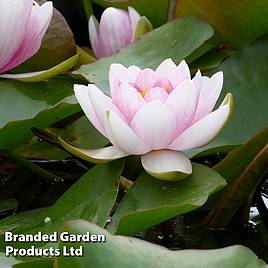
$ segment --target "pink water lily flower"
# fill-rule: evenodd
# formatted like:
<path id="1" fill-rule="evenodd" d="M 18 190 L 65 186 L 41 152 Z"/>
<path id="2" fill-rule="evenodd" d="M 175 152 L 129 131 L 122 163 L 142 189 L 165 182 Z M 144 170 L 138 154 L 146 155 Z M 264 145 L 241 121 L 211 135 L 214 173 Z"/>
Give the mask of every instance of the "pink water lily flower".
<path id="1" fill-rule="evenodd" d="M 91 45 L 96 57 L 99 58 L 110 56 L 114 54 L 122 48 L 127 47 L 131 43 L 132 37 L 135 32 L 137 24 L 141 17 L 135 9 L 130 6 L 127 11 L 110 7 L 103 12 L 101 19 L 99 24 L 97 19 L 92 15 L 89 20 L 89 33 Z"/>
<path id="2" fill-rule="evenodd" d="M 147 172 L 156 178 L 168 180 L 178 180 L 192 173 L 191 161 L 181 152 L 186 150 L 203 146 L 211 142 L 225 126 L 230 116 L 232 109 L 232 96 L 229 92 L 218 109 L 212 111 L 220 94 L 223 84 L 223 73 L 219 72 L 210 77 L 202 76 L 199 70 L 192 80 L 187 63 L 183 60 L 177 67 L 171 59 L 167 59 L 159 65 L 156 71 L 147 68 L 143 70 L 135 66 L 125 67 L 119 64 L 111 64 L 109 75 L 110 90 L 112 98 L 109 97 L 93 84 L 86 86 L 76 84 L 74 88 L 76 97 L 86 115 L 97 130 L 110 140 L 113 146 L 86 152 L 94 162 L 104 162 L 130 155 L 141 155 L 142 165 Z"/>
<path id="3" fill-rule="evenodd" d="M 42 39 L 47 29 L 51 19 L 53 11 L 53 7 L 52 2 L 47 2 L 40 6 L 32 0 L 0 0 L 0 7 L 1 14 L 0 19 L 0 73 L 6 72 L 24 62 L 36 53 L 40 47 Z"/>

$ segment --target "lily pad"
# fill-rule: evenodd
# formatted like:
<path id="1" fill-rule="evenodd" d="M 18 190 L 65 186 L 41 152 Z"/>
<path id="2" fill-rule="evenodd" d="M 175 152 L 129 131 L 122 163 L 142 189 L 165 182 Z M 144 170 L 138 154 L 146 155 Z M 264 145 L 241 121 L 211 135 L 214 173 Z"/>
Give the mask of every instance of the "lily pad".
<path id="1" fill-rule="evenodd" d="M 0 79 L 0 151 L 12 149 L 17 147 L 29 140 L 33 135 L 30 129 L 33 127 L 45 128 L 60 120 L 81 110 L 73 94 L 73 84 L 79 81 L 64 77 L 61 78 L 56 78 L 38 83 L 30 84 L 8 79 Z"/>
<path id="2" fill-rule="evenodd" d="M 36 233 L 39 231 L 49 234 L 55 231 L 59 231 L 60 227 L 67 221 L 77 219 L 84 219 L 89 220 L 101 226 L 105 225 L 109 218 L 110 212 L 114 205 L 118 190 L 118 180 L 123 168 L 123 161 L 113 161 L 115 162 L 96 166 L 90 170 L 75 183 L 54 205 L 47 209 L 30 212 L 23 212 L 6 218 L 0 221 L 0 235 L 3 236 L 5 231 L 11 231 L 14 233 Z M 33 244 L 28 243 L 13 243 L 18 247 L 28 247 Z M 1 238 L 0 248 L 2 251 L 5 246 Z M 41 242 L 34 244 L 38 247 L 43 246 Z"/>
<path id="3" fill-rule="evenodd" d="M 154 0 L 142 0 L 144 1 L 136 0 L 103 0 L 92 0 L 92 2 L 94 2 L 103 7 L 106 8 L 111 6 L 119 8 L 126 9 L 130 6 L 135 8 L 140 14 L 142 16 L 146 16 L 155 27 L 161 26 L 163 24 L 167 21 L 169 2 L 168 0 L 158 0 L 157 2 Z"/>
<path id="4" fill-rule="evenodd" d="M 13 265 L 13 268 L 53 268 L 53 259 L 48 258 L 44 258 L 42 259 L 32 260 L 23 262 Z"/>
<path id="5" fill-rule="evenodd" d="M 83 116 L 80 118 L 72 124 L 68 126 L 61 136 L 62 138 L 70 143 L 74 146 L 80 147 L 88 149 L 92 149 L 105 147 L 109 142 L 103 135 L 101 135 L 91 123 L 86 116 Z"/>
<path id="6" fill-rule="evenodd" d="M 206 74 L 209 75 L 218 71 L 223 71 L 224 75 L 224 88 L 221 94 L 220 100 L 225 96 L 227 92 L 231 92 L 234 98 L 234 111 L 229 122 L 223 132 L 218 136 L 216 140 L 207 146 L 196 150 L 191 151 L 191 155 L 215 147 L 226 145 L 242 144 L 246 142 L 256 133 L 268 125 L 268 111 L 267 107 L 268 91 L 268 77 L 263 74 L 268 73 L 268 64 L 267 60 L 268 56 L 268 38 L 266 37 L 259 40 L 254 44 L 242 50 L 229 58 L 216 68 Z"/>
<path id="7" fill-rule="evenodd" d="M 13 74 L 2 74 L 1 73 L 0 78 L 8 78 L 13 79 L 24 82 L 38 82 L 50 79 L 51 78 L 60 74 L 62 74 L 69 70 L 77 64 L 79 60 L 80 56 L 80 54 L 78 54 L 53 67 L 47 70 L 34 72 L 27 73 Z"/>
<path id="8" fill-rule="evenodd" d="M 79 257 L 58 257 L 55 261 L 55 267 L 60 268 L 71 268 L 75 267 L 84 268 L 91 266 L 95 268 L 116 268 L 120 267 L 137 268 L 147 268 L 151 267 L 160 268 L 173 268 L 177 267 L 184 268 L 210 268 L 214 267 L 227 268 L 236 268 L 240 267 L 247 268 L 266 268 L 268 267 L 263 261 L 259 260 L 253 252 L 247 248 L 242 246 L 233 246 L 225 248 L 212 250 L 182 250 L 172 251 L 160 246 L 149 243 L 135 238 L 120 236 L 114 236 L 110 234 L 105 230 L 89 222 L 79 220 L 68 223 L 64 226 L 64 230 L 74 234 L 83 234 L 87 232 L 97 235 L 105 235 L 106 239 L 106 243 L 64 243 L 60 243 L 60 247 L 64 246 L 77 248 L 81 245 L 84 249 L 84 254 L 83 258 Z"/>
<path id="9" fill-rule="evenodd" d="M 109 142 L 105 137 L 100 134 L 86 117 L 87 116 L 83 116 L 65 128 L 49 128 L 45 130 L 45 131 L 54 135 L 56 140 L 59 139 L 56 137 L 62 137 L 66 141 L 74 146 L 80 147 L 88 149 L 101 148 L 106 146 Z M 42 141 L 37 137 L 33 137 L 27 144 L 21 146 L 18 151 L 20 155 L 25 158 L 32 159 L 61 160 L 71 156 L 66 151 L 52 144 L 47 143 Z"/>
<path id="10" fill-rule="evenodd" d="M 245 144 L 229 153 L 224 159 L 215 166 L 214 165 L 214 170 L 221 174 L 226 179 L 228 183 L 232 181 L 241 174 L 246 167 L 254 158 L 265 146 L 268 142 L 268 126 L 264 129 L 256 134 Z"/>
<path id="11" fill-rule="evenodd" d="M 17 209 L 18 205 L 18 201 L 15 199 L 0 199 L 0 213 L 8 210 L 13 210 Z"/>
<path id="12" fill-rule="evenodd" d="M 178 16 L 182 16 L 189 15 L 198 17 L 211 24 L 217 30 L 217 38 L 215 41 L 225 42 L 239 48 L 249 44 L 268 32 L 268 16 L 267 1 L 260 1 L 242 0 L 238 1 L 228 0 L 223 1 L 219 0 L 181 0 L 177 1 L 176 14 Z"/>
<path id="13" fill-rule="evenodd" d="M 113 233 L 127 235 L 133 235 L 150 227 L 172 218 L 176 216 L 193 210 L 203 205 L 208 198 L 208 196 L 225 186 L 225 180 L 217 173 L 208 167 L 197 164 L 193 164 L 193 174 L 181 181 L 171 182 L 161 181 L 154 178 L 144 172 L 139 176 L 130 190 L 126 194 L 112 218 L 112 222 L 108 225 L 108 229 Z"/>
<path id="14" fill-rule="evenodd" d="M 3 253 L 0 253 L 0 264 L 1 268 L 13 268 L 13 265 L 20 263 L 21 263 L 21 261 L 14 258 L 15 257 L 9 256 L 11 257 L 5 257 L 7 256 Z"/>

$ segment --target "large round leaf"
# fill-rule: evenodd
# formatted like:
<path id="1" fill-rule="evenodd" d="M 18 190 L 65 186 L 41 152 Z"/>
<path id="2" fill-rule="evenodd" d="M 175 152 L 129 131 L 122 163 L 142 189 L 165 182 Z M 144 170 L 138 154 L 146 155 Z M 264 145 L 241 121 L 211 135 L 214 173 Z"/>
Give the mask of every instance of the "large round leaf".
<path id="1" fill-rule="evenodd" d="M 211 169 L 205 166 L 194 164 L 193 167 L 193 174 L 181 181 L 171 182 L 157 180 L 146 173 L 142 173 L 135 182 L 131 189 L 126 194 L 112 218 L 112 222 L 108 225 L 108 229 L 114 233 L 128 235 L 132 235 L 147 228 L 179 215 L 193 210 L 199 207 L 205 203 L 209 195 L 222 188 L 225 184 L 225 180 L 217 173 Z"/>
<path id="2" fill-rule="evenodd" d="M 254 45 L 247 47 L 228 59 L 215 69 L 212 70 L 208 75 L 221 70 L 224 74 L 224 88 L 220 98 L 220 102 L 227 92 L 232 92 L 234 99 L 234 110 L 230 121 L 225 129 L 214 142 L 203 148 L 197 150 L 194 152 L 199 152 L 214 147 L 225 145 L 245 143 L 257 132 L 266 127 L 268 123 L 268 111 L 267 107 L 268 93 L 268 78 L 266 74 L 268 73 L 268 38 L 266 37 L 257 41 Z"/>
<path id="3" fill-rule="evenodd" d="M 95 235 L 105 235 L 106 239 L 105 243 L 101 242 L 97 243 L 60 243 L 61 248 L 67 245 L 67 250 L 71 247 L 77 248 L 81 245 L 84 249 L 84 253 L 83 257 L 58 257 L 55 261 L 55 267 L 60 268 L 71 268 L 75 267 L 84 268 L 92 267 L 97 268 L 118 268 L 122 267 L 135 268 L 147 268 L 151 267 L 158 268 L 194 268 L 213 268 L 217 267 L 224 268 L 236 268 L 240 267 L 247 268 L 267 268 L 264 262 L 258 259 L 256 255 L 250 250 L 242 246 L 233 246 L 221 249 L 209 250 L 182 250 L 172 251 L 160 246 L 149 243 L 135 238 L 120 236 L 114 236 L 110 234 L 105 230 L 91 223 L 83 221 L 74 221 L 64 225 L 64 230 L 72 234 L 84 234 L 88 232 Z"/>
<path id="4" fill-rule="evenodd" d="M 177 1 L 176 14 L 178 16 L 182 16 L 189 15 L 198 17 L 208 22 L 216 28 L 217 32 L 217 41 L 221 41 L 226 42 L 236 47 L 242 47 L 250 43 L 268 32 L 268 16 L 267 1 L 263 0 L 258 1 L 244 0 L 235 1 L 231 0 L 224 0 L 226 1 L 218 0 L 181 0 Z"/>
<path id="5" fill-rule="evenodd" d="M 0 221 L 0 233 L 1 237 L 0 250 L 4 249 L 6 244 L 3 240 L 3 236 L 6 231 L 10 231 L 14 233 L 32 233 L 34 234 L 40 231 L 46 234 L 61 230 L 59 229 L 65 222 L 76 219 L 82 219 L 89 220 L 101 226 L 105 225 L 109 218 L 110 213 L 114 205 L 117 195 L 119 182 L 118 180 L 123 168 L 123 161 L 115 161 L 110 163 L 96 166 L 90 170 L 75 183 L 54 205 L 47 209 L 38 210 L 30 212 L 24 212 L 13 215 Z M 31 246 L 31 243 L 10 243 L 10 245 L 14 244 L 20 248 Z M 41 247 L 42 243 L 38 242 L 35 246 Z"/>
<path id="6" fill-rule="evenodd" d="M 127 9 L 129 5 L 130 6 L 133 7 L 139 12 L 141 16 L 146 16 L 152 23 L 155 27 L 157 27 L 165 23 L 166 21 L 168 16 L 169 0 L 142 0 L 144 1 L 136 0 L 108 0 L 110 1 L 104 0 L 95 0 L 91 1 L 94 2 L 100 5 L 105 8 L 112 6 L 114 7 Z"/>
<path id="7" fill-rule="evenodd" d="M 33 84 L 29 84 L 12 80 L 0 80 L 0 150 L 6 150 L 15 148 L 28 140 L 32 135 L 31 128 L 34 127 L 45 128 L 58 121 L 80 110 L 79 106 L 75 105 L 77 102 L 73 94 L 73 84 L 78 81 L 64 77 L 64 78 L 53 79 L 43 82 Z"/>

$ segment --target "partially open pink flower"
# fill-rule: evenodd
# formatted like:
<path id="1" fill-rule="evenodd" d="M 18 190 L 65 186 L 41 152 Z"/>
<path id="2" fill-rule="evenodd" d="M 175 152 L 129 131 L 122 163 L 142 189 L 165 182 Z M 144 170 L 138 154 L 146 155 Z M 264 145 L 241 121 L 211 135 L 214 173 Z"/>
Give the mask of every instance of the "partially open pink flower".
<path id="1" fill-rule="evenodd" d="M 128 12 L 124 10 L 108 7 L 103 13 L 99 24 L 95 17 L 92 15 L 89 20 L 89 33 L 91 45 L 94 52 L 97 58 L 107 57 L 112 55 L 122 48 L 127 47 L 131 42 L 132 37 L 135 30 L 138 22 L 141 17 L 134 8 L 130 7 L 128 8 Z"/>
<path id="2" fill-rule="evenodd" d="M 0 19 L 0 74 L 15 67 L 27 60 L 37 52 L 40 47 L 42 39 L 47 29 L 51 19 L 53 11 L 53 7 L 52 2 L 47 2 L 41 6 L 40 6 L 32 0 L 0 0 L 0 10 L 1 14 Z"/>
<path id="3" fill-rule="evenodd" d="M 198 71 L 192 80 L 188 66 L 184 60 L 177 67 L 171 59 L 167 59 L 154 71 L 147 68 L 142 70 L 135 66 L 125 67 L 119 64 L 112 64 L 110 68 L 109 80 L 112 99 L 107 96 L 93 84 L 87 86 L 75 85 L 75 94 L 83 110 L 91 122 L 103 135 L 109 139 L 113 146 L 93 151 L 91 155 L 92 161 L 107 161 L 130 155 L 140 155 L 143 166 L 148 173 L 160 179 L 173 180 L 179 179 L 192 173 L 192 168 L 190 160 L 181 151 L 203 146 L 215 139 L 229 119 L 232 108 L 232 96 L 229 92 L 218 109 L 212 111 L 220 94 L 223 84 L 223 75 L 221 71 L 209 78 L 203 75 Z"/>

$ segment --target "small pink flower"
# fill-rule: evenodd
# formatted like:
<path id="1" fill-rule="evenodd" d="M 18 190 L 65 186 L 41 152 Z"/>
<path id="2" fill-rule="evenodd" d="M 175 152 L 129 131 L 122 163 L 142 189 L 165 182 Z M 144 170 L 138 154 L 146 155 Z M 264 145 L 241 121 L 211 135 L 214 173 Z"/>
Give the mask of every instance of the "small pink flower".
<path id="1" fill-rule="evenodd" d="M 51 19 L 53 11 L 53 7 L 52 2 L 47 2 L 41 6 L 40 6 L 32 0 L 0 0 L 0 13 L 1 11 L 0 23 L 0 74 L 15 67 L 24 62 L 36 53 L 40 47 L 42 39 L 47 29 Z"/>
<path id="2" fill-rule="evenodd" d="M 141 155 L 142 164 L 146 171 L 157 178 L 169 180 L 177 180 L 192 173 L 192 168 L 190 160 L 181 151 L 203 146 L 215 139 L 226 124 L 232 111 L 232 95 L 228 93 L 220 107 L 214 111 L 212 111 L 220 94 L 223 84 L 223 72 L 218 72 L 210 78 L 204 76 L 198 71 L 192 80 L 187 63 L 183 60 L 177 67 L 171 59 L 167 59 L 154 71 L 147 68 L 142 70 L 135 66 L 125 67 L 119 64 L 112 64 L 110 68 L 109 80 L 112 99 L 107 96 L 93 84 L 87 86 L 75 85 L 74 89 L 77 98 L 86 115 L 99 132 L 109 139 L 113 146 L 96 150 L 91 155 L 93 161 L 98 162 L 111 160 L 130 155 Z"/>
<path id="3" fill-rule="evenodd" d="M 122 48 L 127 47 L 131 42 L 132 37 L 135 32 L 136 28 L 138 22 L 141 17 L 134 8 L 130 7 L 128 8 L 128 12 L 124 10 L 108 7 L 103 13 L 99 24 L 95 17 L 91 16 L 89 20 L 89 33 L 91 45 L 94 52 L 97 58 L 107 57 L 112 55 Z"/>

